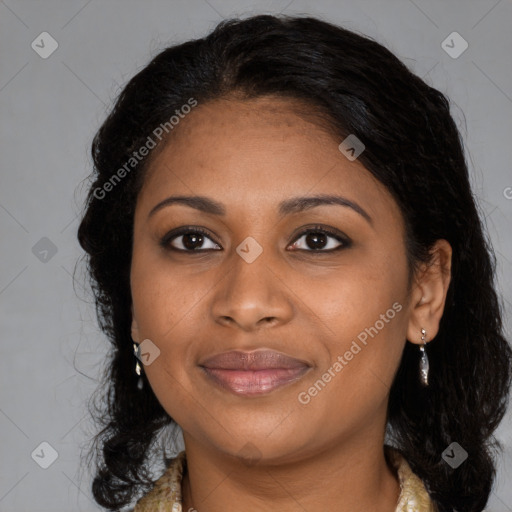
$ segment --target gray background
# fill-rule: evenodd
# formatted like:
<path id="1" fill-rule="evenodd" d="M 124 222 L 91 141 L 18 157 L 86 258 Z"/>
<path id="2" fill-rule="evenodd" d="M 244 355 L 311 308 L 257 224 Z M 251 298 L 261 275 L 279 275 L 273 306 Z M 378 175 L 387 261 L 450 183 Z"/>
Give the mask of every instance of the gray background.
<path id="1" fill-rule="evenodd" d="M 294 1 L 206 0 L 151 1 L 87 0 L 74 1 L 4 0 L 0 2 L 0 89 L 1 149 L 0 228 L 2 248 L 0 275 L 1 330 L 0 385 L 0 512 L 98 510 L 89 492 L 91 474 L 80 463 L 80 449 L 93 433 L 85 402 L 95 388 L 107 345 L 97 329 L 90 294 L 78 282 L 75 294 L 72 281 L 73 266 L 81 254 L 76 238 L 79 211 L 86 190 L 80 184 L 90 171 L 89 145 L 93 135 L 123 84 L 165 45 L 203 35 L 224 17 L 264 12 L 294 14 L 309 13 L 366 34 L 385 45 L 419 75 L 452 99 L 454 116 L 464 138 L 473 185 L 498 259 L 499 288 L 503 296 L 507 334 L 511 334 L 512 265 L 512 175 L 510 165 L 512 158 L 512 77 L 510 59 L 512 52 L 512 3 L 508 0 L 454 1 L 384 0 L 352 1 Z M 495 512 L 512 511 L 512 415 L 509 411 L 497 434 L 507 448 L 500 460 L 498 482 L 487 510 Z M 44 60 L 30 45 L 45 30 L 59 43 L 56 51 Z M 470 46 L 457 58 L 450 57 L 440 44 L 455 30 Z M 58 458 L 45 470 L 34 461 L 49 462 L 50 450 L 38 448 L 44 440 L 58 452 Z"/>

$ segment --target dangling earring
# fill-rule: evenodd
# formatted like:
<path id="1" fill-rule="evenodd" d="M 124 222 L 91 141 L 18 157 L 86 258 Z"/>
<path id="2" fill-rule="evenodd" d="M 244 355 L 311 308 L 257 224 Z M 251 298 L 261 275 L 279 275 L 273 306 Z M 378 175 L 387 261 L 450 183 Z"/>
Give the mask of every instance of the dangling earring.
<path id="1" fill-rule="evenodd" d="M 422 327 L 421 332 L 422 336 L 421 337 L 422 344 L 420 347 L 421 354 L 420 365 L 420 380 L 423 386 L 428 386 L 429 362 L 427 354 L 425 349 L 426 347 L 426 338 L 425 340 L 426 331 Z"/>
<path id="2" fill-rule="evenodd" d="M 134 354 L 137 359 L 135 369 L 136 374 L 140 377 L 139 378 L 137 383 L 137 387 L 140 391 L 143 387 L 143 381 L 141 375 L 141 367 L 139 363 L 139 361 L 140 353 L 139 355 L 140 350 L 136 343 L 133 343 Z"/>

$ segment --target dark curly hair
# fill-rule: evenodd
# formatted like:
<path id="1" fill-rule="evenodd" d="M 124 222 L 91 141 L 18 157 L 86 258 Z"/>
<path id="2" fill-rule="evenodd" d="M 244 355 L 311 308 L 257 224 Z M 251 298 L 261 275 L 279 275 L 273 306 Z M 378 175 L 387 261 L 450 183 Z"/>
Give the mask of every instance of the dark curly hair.
<path id="1" fill-rule="evenodd" d="M 94 169 L 77 239 L 85 251 L 100 325 L 112 344 L 111 356 L 97 392 L 102 393 L 95 414 L 103 429 L 94 437 L 96 464 L 92 492 L 97 503 L 111 511 L 124 507 L 152 487 L 151 469 L 157 463 L 157 436 L 177 426 L 157 400 L 145 376 L 143 390 L 138 390 L 131 336 L 131 306 L 130 273 L 134 209 L 150 157 L 143 159 L 112 185 L 114 175 L 162 124 L 193 97 L 200 105 L 218 98 L 234 96 L 245 99 L 267 96 L 290 99 L 311 108 L 339 140 L 354 133 L 367 147 L 358 160 L 388 189 L 400 207 L 406 226 L 406 245 L 410 274 L 429 260 L 429 251 L 437 239 L 446 239 L 452 247 L 452 276 L 438 335 L 429 345 L 431 385 L 423 390 L 417 378 L 419 350 L 408 342 L 390 392 L 387 434 L 425 484 L 439 511 L 480 512 L 486 505 L 495 475 L 495 458 L 500 445 L 492 435 L 505 413 L 511 381 L 512 353 L 502 330 L 502 307 L 494 287 L 496 259 L 484 229 L 470 185 L 461 136 L 451 116 L 448 98 L 412 73 L 390 51 L 369 38 L 315 18 L 262 15 L 222 22 L 206 37 L 165 49 L 128 82 L 92 143 Z M 468 452 L 468 460 L 455 471 L 442 460 L 441 453 L 455 440 Z"/>

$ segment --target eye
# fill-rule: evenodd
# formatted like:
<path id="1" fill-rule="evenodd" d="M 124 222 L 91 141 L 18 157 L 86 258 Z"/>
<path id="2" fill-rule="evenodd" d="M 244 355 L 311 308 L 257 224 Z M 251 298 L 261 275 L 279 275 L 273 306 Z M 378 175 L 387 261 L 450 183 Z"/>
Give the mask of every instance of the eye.
<path id="1" fill-rule="evenodd" d="M 349 247 L 351 243 L 349 239 L 340 233 L 332 231 L 323 227 L 317 226 L 303 231 L 292 245 L 292 248 L 306 251 L 307 252 L 332 252 Z M 309 249 L 305 249 L 305 245 L 311 248 Z"/>
<path id="2" fill-rule="evenodd" d="M 202 228 L 189 226 L 176 229 L 168 233 L 161 239 L 160 244 L 164 248 L 176 251 L 185 252 L 203 252 L 215 250 L 221 250 L 220 245 L 213 241 L 209 233 Z M 352 244 L 349 239 L 339 232 L 335 231 L 319 226 L 315 226 L 301 232 L 299 236 L 291 247 L 302 251 L 319 253 L 332 252 L 348 247 Z"/>
<path id="3" fill-rule="evenodd" d="M 197 252 L 213 250 L 219 250 L 220 246 L 212 240 L 208 232 L 201 228 L 193 227 L 184 227 L 172 231 L 164 236 L 159 244 L 168 249 L 185 252 Z M 205 242 L 208 245 L 207 241 L 209 241 L 209 247 L 205 247 Z"/>

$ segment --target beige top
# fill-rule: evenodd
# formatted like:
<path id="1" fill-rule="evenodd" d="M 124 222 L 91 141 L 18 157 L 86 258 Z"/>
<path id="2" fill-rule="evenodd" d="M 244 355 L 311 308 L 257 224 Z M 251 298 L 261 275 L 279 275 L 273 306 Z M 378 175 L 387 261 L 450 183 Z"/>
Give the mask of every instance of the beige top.
<path id="1" fill-rule="evenodd" d="M 155 483 L 153 489 L 138 501 L 132 512 L 182 512 L 182 501 L 181 484 L 183 472 L 186 467 L 186 460 L 185 451 L 181 451 L 171 462 L 165 473 Z M 388 446 L 384 446 L 390 462 L 397 472 L 401 491 L 395 512 L 438 512 L 431 500 L 421 480 L 413 473 L 404 457 L 396 450 Z"/>

